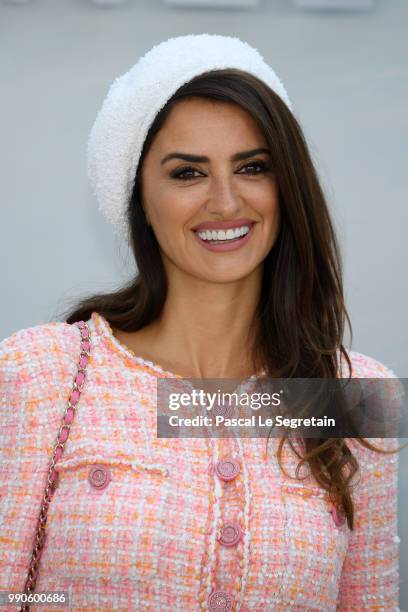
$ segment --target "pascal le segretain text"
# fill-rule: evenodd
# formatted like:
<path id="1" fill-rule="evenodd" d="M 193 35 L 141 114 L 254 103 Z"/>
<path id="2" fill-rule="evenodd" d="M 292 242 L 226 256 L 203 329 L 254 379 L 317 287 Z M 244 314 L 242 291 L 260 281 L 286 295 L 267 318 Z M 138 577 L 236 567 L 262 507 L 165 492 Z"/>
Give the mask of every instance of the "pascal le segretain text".
<path id="1" fill-rule="evenodd" d="M 260 415 L 253 415 L 251 417 L 241 418 L 229 418 L 219 415 L 212 417 L 200 415 L 191 418 L 179 417 L 176 415 L 171 415 L 168 419 L 169 425 L 173 427 L 210 427 L 214 426 L 235 427 L 287 427 L 295 429 L 298 427 L 335 427 L 335 419 L 324 416 L 323 418 L 312 417 L 304 418 L 289 418 L 278 415 L 274 418 L 264 418 Z"/>

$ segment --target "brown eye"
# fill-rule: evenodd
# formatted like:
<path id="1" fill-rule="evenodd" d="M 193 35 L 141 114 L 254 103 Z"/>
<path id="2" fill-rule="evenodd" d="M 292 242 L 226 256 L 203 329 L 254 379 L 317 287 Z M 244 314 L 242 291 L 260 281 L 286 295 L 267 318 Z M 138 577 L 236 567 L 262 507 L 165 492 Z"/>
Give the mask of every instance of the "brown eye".
<path id="1" fill-rule="evenodd" d="M 175 171 L 171 173 L 171 177 L 175 179 L 186 180 L 191 180 L 198 177 L 192 175 L 192 173 L 197 172 L 199 172 L 197 170 L 189 166 L 188 167 L 182 168 Z"/>
<path id="2" fill-rule="evenodd" d="M 242 167 L 241 170 L 244 169 L 249 169 L 253 171 L 245 172 L 245 174 L 259 174 L 264 172 L 268 170 L 268 166 L 263 162 L 262 161 L 259 161 L 255 162 L 251 162 Z M 253 170 L 254 168 L 255 170 L 254 172 Z"/>

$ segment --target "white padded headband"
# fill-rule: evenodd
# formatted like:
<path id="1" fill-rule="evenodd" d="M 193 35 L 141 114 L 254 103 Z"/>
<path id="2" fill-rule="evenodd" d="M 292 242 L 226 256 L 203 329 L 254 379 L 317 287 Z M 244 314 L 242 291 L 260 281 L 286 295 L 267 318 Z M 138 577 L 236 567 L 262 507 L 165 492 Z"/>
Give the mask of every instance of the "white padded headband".
<path id="1" fill-rule="evenodd" d="M 241 69 L 259 78 L 281 97 L 291 111 L 292 107 L 282 82 L 256 49 L 237 38 L 206 33 L 195 35 L 188 35 L 171 38 L 154 46 L 127 72 L 114 80 L 93 125 L 88 142 L 88 176 L 100 210 L 108 221 L 114 226 L 114 232 L 124 238 L 127 234 L 126 210 L 131 195 L 140 156 L 148 131 L 157 114 L 176 91 L 194 77 L 210 70 L 233 68 Z"/>

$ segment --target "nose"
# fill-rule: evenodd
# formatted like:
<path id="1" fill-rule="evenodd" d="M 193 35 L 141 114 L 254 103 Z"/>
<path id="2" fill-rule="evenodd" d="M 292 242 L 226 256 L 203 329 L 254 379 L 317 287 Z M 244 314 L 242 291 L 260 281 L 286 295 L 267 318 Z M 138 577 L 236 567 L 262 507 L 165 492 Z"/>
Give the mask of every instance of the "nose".
<path id="1" fill-rule="evenodd" d="M 218 177 L 213 179 L 209 188 L 210 189 L 206 205 L 206 210 L 209 215 L 218 215 L 221 217 L 236 217 L 241 210 L 243 205 L 241 196 L 233 182 L 233 178 L 226 176 L 224 177 Z"/>

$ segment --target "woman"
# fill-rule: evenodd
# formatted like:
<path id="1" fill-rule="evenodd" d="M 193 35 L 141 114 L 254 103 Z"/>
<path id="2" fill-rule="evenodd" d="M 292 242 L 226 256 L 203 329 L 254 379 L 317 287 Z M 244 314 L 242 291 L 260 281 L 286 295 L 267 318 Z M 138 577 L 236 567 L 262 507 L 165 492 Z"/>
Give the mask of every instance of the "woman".
<path id="1" fill-rule="evenodd" d="M 93 127 L 89 144 L 89 173 L 101 210 L 121 235 L 128 233 L 138 270 L 133 281 L 113 293 L 87 297 L 60 321 L 20 330 L 1 343 L 1 371 L 3 380 L 0 579 L 2 590 L 67 591 L 70 610 L 285 610 L 398 610 L 397 459 L 394 438 L 384 439 L 380 453 L 363 439 L 306 438 L 297 445 L 285 438 L 266 441 L 260 438 L 156 438 L 156 395 L 159 379 L 200 378 L 337 378 L 396 378 L 391 370 L 372 358 L 343 348 L 344 321 L 350 323 L 344 303 L 340 256 L 326 203 L 303 136 L 282 83 L 255 49 L 235 38 L 204 34 L 172 38 L 152 48 L 130 71 L 114 82 Z"/>

